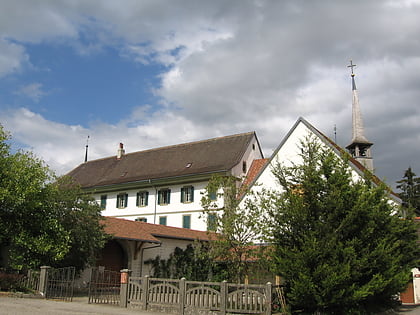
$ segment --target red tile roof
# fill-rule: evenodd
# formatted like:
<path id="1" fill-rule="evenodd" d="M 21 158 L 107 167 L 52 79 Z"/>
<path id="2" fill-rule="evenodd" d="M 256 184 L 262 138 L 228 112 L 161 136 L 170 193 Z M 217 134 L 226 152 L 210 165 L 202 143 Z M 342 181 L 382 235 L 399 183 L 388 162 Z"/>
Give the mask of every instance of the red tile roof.
<path id="1" fill-rule="evenodd" d="M 245 179 L 244 178 L 244 182 L 242 184 L 243 187 L 248 187 L 254 180 L 260 172 L 264 166 L 269 160 L 270 159 L 267 158 L 263 159 L 257 159 L 253 161 Z"/>
<path id="2" fill-rule="evenodd" d="M 167 238 L 189 240 L 196 240 L 207 241 L 211 239 L 214 234 L 203 231 L 199 231 L 190 229 L 172 227 L 154 224 L 111 217 L 103 217 L 104 231 L 115 238 L 131 240 L 135 240 L 154 243 L 162 243 L 158 238 Z"/>

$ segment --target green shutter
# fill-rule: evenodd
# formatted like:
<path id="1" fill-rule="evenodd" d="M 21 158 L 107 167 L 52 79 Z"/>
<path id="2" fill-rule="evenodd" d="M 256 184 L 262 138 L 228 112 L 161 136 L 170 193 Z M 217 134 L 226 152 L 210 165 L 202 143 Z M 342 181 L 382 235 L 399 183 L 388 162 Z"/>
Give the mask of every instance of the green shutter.
<path id="1" fill-rule="evenodd" d="M 145 206 L 148 206 L 148 201 L 149 193 L 147 190 L 145 193 Z"/>
<path id="2" fill-rule="evenodd" d="M 136 199 L 136 206 L 139 207 L 140 205 L 140 199 L 139 201 L 140 197 L 140 193 L 138 191 Z"/>
<path id="3" fill-rule="evenodd" d="M 171 204 L 170 203 L 171 190 L 169 189 L 167 189 L 167 195 L 168 193 L 167 200 L 168 201 L 167 204 Z"/>
<path id="4" fill-rule="evenodd" d="M 128 194 L 125 194 L 124 197 L 124 207 L 127 207 L 128 205 Z"/>
<path id="5" fill-rule="evenodd" d="M 162 197 L 161 199 L 162 193 L 162 192 L 160 189 L 158 192 L 158 203 L 160 206 L 161 203 L 161 201 Z"/>
<path id="6" fill-rule="evenodd" d="M 116 206 L 118 209 L 119 207 L 119 203 L 120 195 L 117 195 Z"/>
<path id="7" fill-rule="evenodd" d="M 181 203 L 184 203 L 185 201 L 185 189 L 187 188 L 182 187 L 181 190 Z"/>
<path id="8" fill-rule="evenodd" d="M 194 202 L 194 187 L 192 186 L 190 187 L 191 197 L 191 202 Z"/>
<path id="9" fill-rule="evenodd" d="M 184 215 L 183 218 L 183 228 L 191 228 L 191 216 L 189 215 Z"/>

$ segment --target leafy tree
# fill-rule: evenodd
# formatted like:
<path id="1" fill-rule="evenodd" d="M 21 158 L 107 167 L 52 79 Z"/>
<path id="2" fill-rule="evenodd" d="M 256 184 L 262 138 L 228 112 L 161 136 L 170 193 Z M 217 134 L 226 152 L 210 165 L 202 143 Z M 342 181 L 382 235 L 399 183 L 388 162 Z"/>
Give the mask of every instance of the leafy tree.
<path id="1" fill-rule="evenodd" d="M 71 184 L 69 180 L 64 178 L 56 178 L 44 162 L 29 152 L 18 151 L 12 154 L 8 141 L 10 137 L 0 125 L 0 248 L 7 251 L 9 260 L 1 263 L 18 270 L 37 267 L 41 265 L 61 266 L 70 264 L 80 269 L 87 263 L 91 262 L 97 250 L 104 245 L 105 235 L 99 222 L 101 208 L 88 197 L 84 195 L 78 186 Z"/>
<path id="2" fill-rule="evenodd" d="M 301 143 L 301 162 L 288 167 L 278 164 L 273 168 L 273 172 L 282 188 L 281 192 L 277 191 L 269 192 L 263 201 L 263 205 L 269 212 L 272 220 L 271 234 L 274 247 L 273 262 L 278 273 L 283 276 L 287 284 L 287 299 L 293 310 L 301 310 L 312 313 L 317 312 L 325 314 L 369 314 L 374 306 L 383 305 L 391 301 L 396 294 L 404 290 L 410 277 L 411 268 L 416 267 L 419 251 L 415 223 L 409 219 L 403 219 L 396 214 L 396 206 L 389 200 L 386 187 L 372 185 L 368 178 L 361 180 L 354 180 L 345 158 L 341 159 L 334 152 L 322 146 L 313 138 L 309 138 Z"/>
<path id="3" fill-rule="evenodd" d="M 403 201 L 403 206 L 410 210 L 414 210 L 415 214 L 420 216 L 420 177 L 416 177 L 416 174 L 412 170 L 410 166 L 404 173 L 403 179 L 397 181 L 398 185 L 396 187 L 401 190 L 400 196 Z"/>
<path id="4" fill-rule="evenodd" d="M 258 246 L 254 246 L 254 242 L 259 239 L 263 234 L 264 213 L 256 201 L 256 196 L 245 187 L 240 186 L 240 182 L 236 177 L 230 176 L 214 176 L 209 182 L 201 202 L 204 209 L 204 214 L 207 220 L 208 225 L 213 231 L 217 232 L 209 244 L 210 248 L 208 253 L 214 264 L 226 264 L 226 280 L 243 282 L 250 269 L 250 260 L 260 253 Z M 219 202 L 223 199 L 223 205 Z"/>

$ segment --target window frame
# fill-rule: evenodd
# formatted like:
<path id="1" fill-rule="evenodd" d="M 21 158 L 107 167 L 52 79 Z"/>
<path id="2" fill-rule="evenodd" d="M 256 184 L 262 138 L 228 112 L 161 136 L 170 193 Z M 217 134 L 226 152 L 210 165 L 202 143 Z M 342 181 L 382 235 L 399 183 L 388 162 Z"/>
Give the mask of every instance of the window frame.
<path id="1" fill-rule="evenodd" d="M 146 207 L 148 206 L 149 192 L 147 191 L 138 191 L 136 197 L 136 206 L 139 207 Z M 142 201 L 144 202 L 141 202 Z"/>
<path id="2" fill-rule="evenodd" d="M 158 190 L 158 205 L 162 206 L 171 204 L 170 203 L 170 201 L 171 189 L 167 188 L 163 188 Z"/>
<path id="3" fill-rule="evenodd" d="M 190 185 L 189 186 L 185 186 L 181 188 L 181 203 L 193 203 L 194 201 L 194 186 Z"/>
<path id="4" fill-rule="evenodd" d="M 100 198 L 100 208 L 101 210 L 105 210 L 107 205 L 107 195 L 105 194 L 103 195 L 101 195 Z"/>
<path id="5" fill-rule="evenodd" d="M 167 216 L 159 216 L 159 225 L 167 226 Z"/>
<path id="6" fill-rule="evenodd" d="M 116 208 L 118 209 L 122 209 L 127 208 L 128 204 L 128 194 L 126 193 L 120 193 L 118 194 L 117 195 Z"/>

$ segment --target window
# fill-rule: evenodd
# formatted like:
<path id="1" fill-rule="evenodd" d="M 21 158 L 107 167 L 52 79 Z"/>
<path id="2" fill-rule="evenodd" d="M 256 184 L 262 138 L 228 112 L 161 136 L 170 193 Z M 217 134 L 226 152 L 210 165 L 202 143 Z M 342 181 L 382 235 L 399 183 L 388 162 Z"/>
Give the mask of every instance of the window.
<path id="1" fill-rule="evenodd" d="M 183 228 L 191 228 L 191 215 L 183 215 Z"/>
<path id="2" fill-rule="evenodd" d="M 181 187 L 181 202 L 184 203 L 190 203 L 194 201 L 194 187 L 192 186 Z"/>
<path id="3" fill-rule="evenodd" d="M 142 191 L 137 193 L 136 204 L 137 207 L 144 207 L 148 205 L 148 198 L 149 192 L 147 191 Z"/>
<path id="4" fill-rule="evenodd" d="M 207 230 L 210 231 L 216 231 L 217 226 L 216 225 L 217 222 L 216 221 L 217 219 L 216 214 L 208 214 L 207 221 Z"/>
<path id="5" fill-rule="evenodd" d="M 100 203 L 100 207 L 102 210 L 106 209 L 107 197 L 107 195 L 101 195 Z"/>
<path id="6" fill-rule="evenodd" d="M 243 161 L 242 168 L 243 173 L 246 173 L 247 171 L 247 165 L 246 161 Z"/>
<path id="7" fill-rule="evenodd" d="M 139 217 L 135 219 L 135 221 L 146 222 L 147 224 L 147 218 L 143 217 Z"/>
<path id="8" fill-rule="evenodd" d="M 171 190 L 169 189 L 162 189 L 158 191 L 158 204 L 161 205 L 165 205 L 170 204 L 170 196 Z"/>
<path id="9" fill-rule="evenodd" d="M 217 192 L 213 190 L 211 191 L 209 191 L 208 195 L 209 199 L 213 201 L 217 200 Z"/>
<path id="10" fill-rule="evenodd" d="M 165 225 L 166 227 L 167 223 L 167 217 L 165 216 L 160 216 L 159 219 L 159 224 L 161 225 Z"/>
<path id="11" fill-rule="evenodd" d="M 127 207 L 128 199 L 128 194 L 124 193 L 122 193 L 117 195 L 117 202 L 116 207 L 119 208 L 125 208 Z"/>

